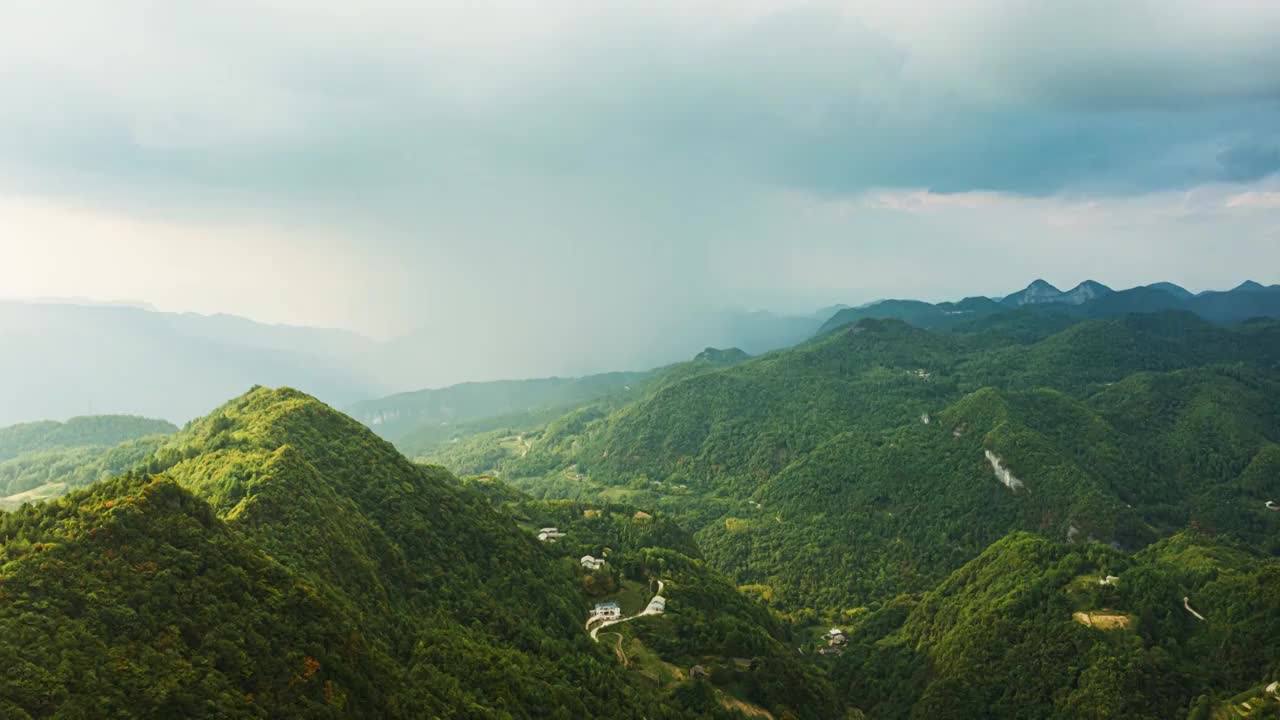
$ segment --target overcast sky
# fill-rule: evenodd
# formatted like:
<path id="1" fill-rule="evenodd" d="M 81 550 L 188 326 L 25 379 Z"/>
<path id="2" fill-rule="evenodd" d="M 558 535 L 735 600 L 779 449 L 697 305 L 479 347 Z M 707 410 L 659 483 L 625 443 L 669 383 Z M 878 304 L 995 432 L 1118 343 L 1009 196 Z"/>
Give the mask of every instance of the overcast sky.
<path id="1" fill-rule="evenodd" d="M 798 2 L 739 0 L 393 2 L 389 0 L 226 0 L 198 3 L 137 0 L 0 0 L 0 295 L 146 301 L 164 309 L 232 312 L 263 320 L 346 327 L 381 336 L 430 325 L 455 338 L 463 324 L 567 342 L 577 329 L 612 322 L 652 334 L 688 308 L 739 307 L 796 310 L 890 296 L 938 300 L 1011 291 L 1040 276 L 1067 288 L 1088 277 L 1119 287 L 1167 279 L 1198 289 L 1231 287 L 1246 277 L 1280 283 L 1280 3 L 1257 0 L 997 0 Z"/>

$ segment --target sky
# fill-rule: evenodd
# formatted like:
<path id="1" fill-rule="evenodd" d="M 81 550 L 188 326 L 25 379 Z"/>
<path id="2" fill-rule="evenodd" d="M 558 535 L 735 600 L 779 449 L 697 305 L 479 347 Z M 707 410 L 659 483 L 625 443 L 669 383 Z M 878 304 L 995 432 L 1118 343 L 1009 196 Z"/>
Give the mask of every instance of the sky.
<path id="1" fill-rule="evenodd" d="M 235 313 L 266 321 L 349 328 L 381 339 L 425 327 L 452 344 L 503 335 L 506 353 L 541 344 L 581 353 L 597 332 L 614 344 L 650 342 L 693 314 L 725 307 L 807 312 L 828 304 L 897 296 L 934 300 L 1011 292 L 1040 276 L 1065 288 L 1089 277 L 1119 288 L 1166 279 L 1197 289 L 1230 288 L 1246 278 L 1280 283 L 1280 3 L 1251 0 L 1082 0 L 1070 3 L 1012 0 L 790 2 L 750 0 L 471 0 L 460 2 L 273 0 L 178 3 L 156 0 L 1 0 L 0 5 L 0 295 L 143 302 L 165 310 Z"/>

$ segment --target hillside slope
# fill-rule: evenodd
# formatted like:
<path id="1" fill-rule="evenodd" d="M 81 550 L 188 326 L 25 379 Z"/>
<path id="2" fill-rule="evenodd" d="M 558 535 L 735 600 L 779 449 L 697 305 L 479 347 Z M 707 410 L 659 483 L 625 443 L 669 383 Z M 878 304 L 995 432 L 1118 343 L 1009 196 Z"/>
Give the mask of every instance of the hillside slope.
<path id="1" fill-rule="evenodd" d="M 679 702 L 622 674 L 609 654 L 580 630 L 586 611 L 572 573 L 479 495 L 459 487 L 444 470 L 414 466 L 361 425 L 297 391 L 258 388 L 174 435 L 132 476 L 91 487 L 54 502 L 0 515 L 0 656 L 24 661 L 4 664 L 6 717 L 42 717 L 86 711 L 98 702 L 124 717 L 685 717 Z M 25 652 L 35 634 L 43 634 L 38 655 Z"/>
<path id="2" fill-rule="evenodd" d="M 1136 549 L 1193 522 L 1271 551 L 1279 549 L 1280 516 L 1264 506 L 1277 490 L 1270 474 L 1280 436 L 1280 347 L 1274 320 L 1226 329 L 1184 312 L 1079 321 L 1061 330 L 1055 315 L 1036 329 L 1033 315 L 1018 315 L 1014 325 L 987 323 L 971 332 L 930 332 L 893 320 L 868 320 L 794 348 L 672 383 L 612 412 L 580 410 L 523 436 L 518 453 L 478 437 L 442 453 L 444 463 L 465 459 L 468 472 L 491 470 L 538 497 L 620 499 L 670 512 L 694 530 L 710 563 L 740 585 L 767 585 L 777 608 L 841 613 L 880 598 L 927 589 L 1010 530 L 1032 530 L 1059 540 L 1097 540 Z"/>
<path id="3" fill-rule="evenodd" d="M 1257 283 L 1247 283 L 1228 291 L 1193 294 L 1172 283 L 1159 283 L 1117 291 L 1092 281 L 1086 281 L 1065 292 L 1042 280 L 1036 280 L 1026 288 L 998 301 L 983 297 L 968 298 L 962 301 L 933 304 L 911 300 L 888 300 L 862 307 L 843 309 L 829 318 L 817 332 L 824 334 L 866 319 L 899 319 L 920 327 L 932 329 L 949 329 L 1017 308 L 1027 312 L 1050 314 L 1065 314 L 1078 318 L 1114 318 L 1133 313 L 1152 313 L 1164 311 L 1180 311 L 1193 313 L 1211 322 L 1227 325 L 1258 317 L 1280 318 L 1280 286 L 1263 286 Z"/>
<path id="4" fill-rule="evenodd" d="M 916 602 L 902 599 L 865 616 L 833 670 L 834 681 L 853 703 L 877 718 L 1164 718 L 1185 717 L 1192 706 L 1280 672 L 1280 659 L 1271 640 L 1280 629 L 1280 562 L 1195 533 L 1181 533 L 1131 557 L 1099 545 L 1069 546 L 1018 532 L 1000 540 Z M 1205 617 L 1200 620 L 1184 606 L 1190 604 Z"/>

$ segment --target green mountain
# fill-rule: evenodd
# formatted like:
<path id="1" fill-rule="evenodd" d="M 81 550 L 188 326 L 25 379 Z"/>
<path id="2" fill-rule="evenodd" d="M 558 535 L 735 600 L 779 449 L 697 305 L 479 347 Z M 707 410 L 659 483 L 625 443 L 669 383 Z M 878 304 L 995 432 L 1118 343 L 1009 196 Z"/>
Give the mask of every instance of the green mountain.
<path id="1" fill-rule="evenodd" d="M 528 529 L 555 527 L 564 535 L 546 546 L 548 550 L 576 568 L 585 594 L 597 602 L 618 602 L 628 616 L 642 611 L 655 591 L 651 578 L 662 578 L 666 612 L 609 627 L 599 638 L 617 651 L 620 660 L 634 673 L 638 673 L 662 685 L 672 685 L 700 666 L 715 687 L 711 694 L 720 706 L 738 705 L 784 717 L 843 717 L 844 706 L 821 671 L 792 648 L 798 642 L 789 625 L 776 618 L 759 599 L 742 593 L 706 563 L 693 537 L 662 513 L 648 513 L 627 505 L 535 500 L 492 478 L 476 478 L 466 481 Z M 604 567 L 589 569 L 581 567 L 582 558 L 602 558 Z"/>
<path id="2" fill-rule="evenodd" d="M 621 670 L 606 647 L 593 643 L 581 628 L 588 606 L 573 572 L 479 494 L 462 488 L 443 469 L 415 466 L 358 423 L 295 391 L 256 389 L 173 436 L 133 473 L 47 503 L 0 514 L 0 714 L 6 717 L 715 717 L 691 708 L 705 683 L 690 680 L 665 689 Z"/>
<path id="3" fill-rule="evenodd" d="M 971 315 L 931 330 L 896 319 L 865 318 L 791 348 L 760 355 L 713 349 L 619 387 L 617 378 L 472 386 L 468 418 L 440 415 L 397 441 L 452 469 L 415 464 L 362 424 L 297 391 L 258 388 L 170 435 L 135 438 L 98 455 L 36 444 L 31 428 L 10 435 L 26 471 L 57 466 L 60 476 L 94 484 L 63 497 L 0 515 L 0 717 L 21 717 L 930 718 L 1202 718 L 1267 712 L 1269 683 L 1280 678 L 1280 511 L 1280 321 L 1257 319 L 1227 327 L 1185 309 L 1092 318 L 1079 310 L 1130 291 L 989 311 L 986 299 L 969 303 Z M 597 602 L 616 602 L 627 620 L 600 628 L 588 620 Z"/>
<path id="4" fill-rule="evenodd" d="M 139 465 L 165 442 L 165 435 L 153 435 L 124 442 L 114 447 L 93 446 L 64 448 L 30 452 L 0 463 L 0 510 L 13 509 L 29 502 L 35 502 L 60 496 L 71 490 L 118 476 Z"/>
<path id="5" fill-rule="evenodd" d="M 465 472 L 492 471 L 536 496 L 624 501 L 668 511 L 693 530 L 710 564 L 739 585 L 765 586 L 779 610 L 835 615 L 902 592 L 923 592 L 1011 530 L 1032 530 L 1062 541 L 1094 539 L 1135 550 L 1192 522 L 1272 552 L 1280 550 L 1280 516 L 1264 506 L 1279 490 L 1269 476 L 1280 440 L 1280 325 L 1269 321 L 1227 330 L 1184 312 L 1079 322 L 1041 339 L 1020 329 L 1029 315 L 1011 315 L 1012 329 L 988 322 L 978 331 L 930 332 L 893 320 L 868 320 L 800 346 L 654 388 L 640 399 L 608 413 L 584 408 L 523 436 L 518 452 L 482 436 L 452 447 L 438 458 L 446 464 L 465 459 Z"/>
<path id="6" fill-rule="evenodd" d="M 1186 311 L 1215 323 L 1228 325 L 1259 317 L 1280 318 L 1280 286 L 1265 286 L 1250 281 L 1227 292 L 1207 292 L 1196 295 L 1172 283 L 1160 283 L 1118 291 L 1093 281 L 1086 281 L 1065 292 L 1042 280 L 1036 280 L 1026 288 L 997 301 L 983 297 L 969 298 L 959 302 L 933 304 L 911 300 L 888 300 L 857 308 L 843 309 L 829 318 L 817 332 L 823 334 L 865 319 L 900 319 L 922 328 L 949 329 L 1017 308 L 1031 312 L 1068 315 L 1075 318 L 1115 318 L 1134 313 L 1154 313 L 1164 311 Z"/>
<path id="7" fill-rule="evenodd" d="M 62 422 L 49 421 L 23 424 L 0 428 L 0 461 L 7 460 L 29 452 L 89 446 L 113 446 L 126 441 L 150 435 L 158 435 L 176 432 L 177 428 L 166 421 L 130 416 L 107 415 L 78 417 Z"/>
<path id="8" fill-rule="evenodd" d="M 1210 699 L 1280 672 L 1273 639 L 1280 628 L 1280 561 L 1218 540 L 1186 531 L 1130 556 L 1099 545 L 1069 546 L 1021 532 L 1003 538 L 916 601 L 901 598 L 863 616 L 851 637 L 848 650 L 836 661 L 832 679 L 849 700 L 877 718 L 1124 718 L 1151 719 L 1186 717 L 1188 707 L 1208 706 Z"/>
<path id="9" fill-rule="evenodd" d="M 453 426 L 492 417 L 508 416 L 548 408 L 563 409 L 617 393 L 626 393 L 649 377 L 647 372 L 618 372 L 575 378 L 554 378 L 465 383 L 444 388 L 415 391 L 357 403 L 346 409 L 348 413 L 388 439 L 399 440 Z"/>
<path id="10" fill-rule="evenodd" d="M 415 457 L 446 451 L 449 445 L 461 438 L 487 432 L 519 447 L 523 431 L 534 429 L 582 407 L 615 408 L 641 396 L 648 388 L 744 361 L 751 357 L 738 348 L 720 349 L 708 347 L 691 360 L 644 372 L 612 373 L 569 379 L 560 378 L 469 383 L 438 390 L 424 390 L 361 403 L 350 409 L 352 415 L 397 445 L 404 454 Z"/>
<path id="11" fill-rule="evenodd" d="M 69 490 L 122 474 L 136 465 L 163 443 L 163 436 L 177 431 L 176 427 L 164 421 L 128 416 L 91 416 L 71 419 L 65 423 L 49 422 L 29 423 L 0 429 L 0 510 L 16 508 L 26 502 L 34 502 L 64 494 Z"/>

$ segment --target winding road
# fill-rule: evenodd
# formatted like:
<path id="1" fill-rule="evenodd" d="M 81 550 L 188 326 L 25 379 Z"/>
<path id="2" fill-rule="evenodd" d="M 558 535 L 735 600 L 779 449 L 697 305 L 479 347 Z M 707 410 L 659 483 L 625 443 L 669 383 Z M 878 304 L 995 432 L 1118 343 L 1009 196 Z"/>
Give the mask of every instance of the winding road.
<path id="1" fill-rule="evenodd" d="M 604 634 L 616 636 L 617 640 L 616 649 L 617 654 L 624 667 L 629 667 L 629 661 L 622 647 L 622 645 L 624 638 L 620 632 L 613 631 Z"/>
<path id="2" fill-rule="evenodd" d="M 1190 607 L 1189 602 L 1189 597 L 1184 596 L 1184 608 L 1190 613 L 1194 616 L 1201 621 L 1205 621 L 1204 617 L 1196 611 Z"/>
<path id="3" fill-rule="evenodd" d="M 643 611 L 635 615 L 615 620 L 605 620 L 595 627 L 591 628 L 593 621 L 597 620 L 598 616 L 593 616 L 587 620 L 586 626 L 590 631 L 590 635 L 594 641 L 599 642 L 598 637 L 599 631 L 606 627 L 630 621 L 645 616 L 662 614 L 663 610 L 651 610 L 653 603 L 652 599 Z M 654 597 L 657 598 L 662 596 L 664 585 L 663 580 L 658 580 L 658 590 Z"/>

